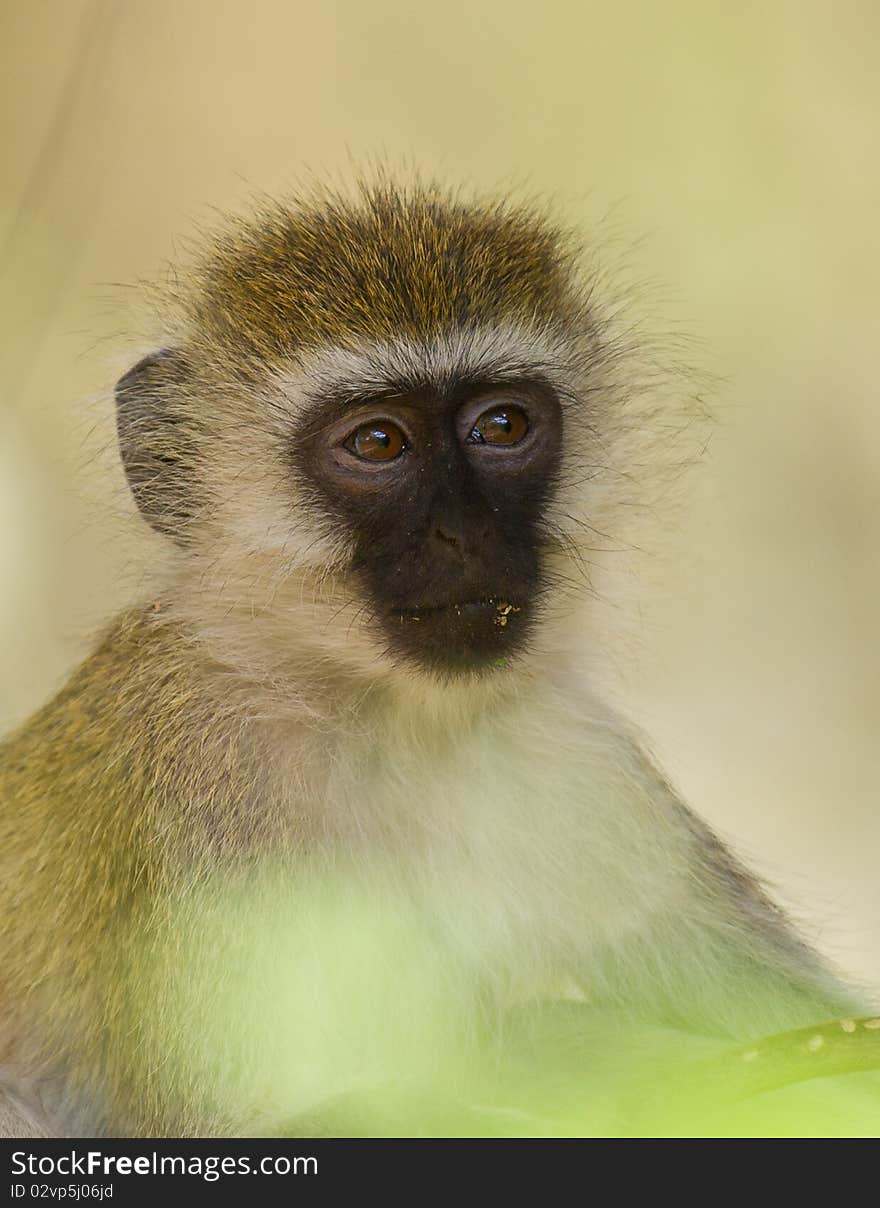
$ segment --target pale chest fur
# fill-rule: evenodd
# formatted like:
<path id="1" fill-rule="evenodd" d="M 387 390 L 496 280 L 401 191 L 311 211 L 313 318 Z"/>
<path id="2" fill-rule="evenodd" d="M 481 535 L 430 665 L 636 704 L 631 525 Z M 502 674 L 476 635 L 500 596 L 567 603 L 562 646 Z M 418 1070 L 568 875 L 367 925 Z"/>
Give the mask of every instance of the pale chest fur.
<path id="1" fill-rule="evenodd" d="M 314 743 L 303 760 L 303 747 L 288 753 L 296 799 L 290 806 L 314 841 L 308 846 L 351 869 L 351 876 L 380 876 L 394 883 L 455 949 L 468 958 L 492 964 L 538 960 L 549 968 L 572 970 L 589 962 L 591 951 L 649 927 L 653 919 L 683 907 L 688 893 L 686 871 L 691 838 L 683 817 L 641 756 L 587 698 L 563 694 L 545 684 L 530 684 L 528 692 L 498 708 L 436 712 L 380 708 L 366 711 L 330 744 Z"/>

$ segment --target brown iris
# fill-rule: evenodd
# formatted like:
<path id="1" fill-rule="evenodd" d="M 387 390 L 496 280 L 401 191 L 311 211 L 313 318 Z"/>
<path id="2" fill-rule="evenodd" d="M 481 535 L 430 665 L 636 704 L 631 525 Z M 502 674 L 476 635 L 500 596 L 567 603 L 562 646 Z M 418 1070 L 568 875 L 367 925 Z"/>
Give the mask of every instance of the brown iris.
<path id="1" fill-rule="evenodd" d="M 376 461 L 391 460 L 400 456 L 406 446 L 405 437 L 401 430 L 393 423 L 382 421 L 375 421 L 363 424 L 356 429 L 345 443 L 345 447 L 360 458 Z"/>
<path id="2" fill-rule="evenodd" d="M 517 444 L 524 438 L 529 428 L 527 417 L 518 407 L 493 407 L 479 416 L 470 433 L 470 440 L 475 443 L 508 446 Z"/>

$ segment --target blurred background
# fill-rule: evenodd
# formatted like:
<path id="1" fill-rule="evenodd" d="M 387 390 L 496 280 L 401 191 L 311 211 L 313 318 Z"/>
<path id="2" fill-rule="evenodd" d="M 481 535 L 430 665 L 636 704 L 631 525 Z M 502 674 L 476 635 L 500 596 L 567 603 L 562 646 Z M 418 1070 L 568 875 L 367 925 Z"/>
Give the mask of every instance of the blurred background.
<path id="1" fill-rule="evenodd" d="M 880 162 L 878 158 L 880 7 L 870 0 L 616 1 L 445 0 L 442 4 L 377 0 L 4 0 L 0 6 L 0 254 L 3 354 L 0 366 L 0 730 L 14 725 L 47 698 L 88 650 L 94 625 L 127 599 L 148 539 L 141 526 L 108 519 L 128 506 L 119 468 L 105 455 L 113 425 L 107 390 L 129 362 L 127 285 L 155 277 L 212 209 L 240 209 L 256 191 L 283 192 L 310 171 L 343 179 L 369 157 L 416 163 L 453 181 L 491 188 L 512 182 L 560 199 L 567 215 L 589 228 L 609 213 L 625 241 L 640 243 L 630 259 L 640 276 L 663 283 L 668 318 L 694 334 L 699 365 L 718 377 L 711 401 L 719 421 L 691 504 L 666 535 L 661 572 L 640 601 L 640 643 L 620 675 L 626 699 L 672 777 L 694 805 L 764 871 L 822 947 L 850 972 L 880 987 L 880 743 L 880 649 L 874 606 L 880 589 L 880 422 L 874 364 L 880 342 Z"/>

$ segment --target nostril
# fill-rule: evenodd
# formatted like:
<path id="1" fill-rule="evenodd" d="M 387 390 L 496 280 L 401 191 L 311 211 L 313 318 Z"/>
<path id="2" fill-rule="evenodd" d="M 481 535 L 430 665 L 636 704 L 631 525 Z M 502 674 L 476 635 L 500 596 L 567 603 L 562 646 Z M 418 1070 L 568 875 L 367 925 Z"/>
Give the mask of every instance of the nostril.
<path id="1" fill-rule="evenodd" d="M 458 537 L 443 527 L 439 525 L 435 527 L 435 534 L 440 540 L 452 547 L 458 546 L 459 542 Z"/>

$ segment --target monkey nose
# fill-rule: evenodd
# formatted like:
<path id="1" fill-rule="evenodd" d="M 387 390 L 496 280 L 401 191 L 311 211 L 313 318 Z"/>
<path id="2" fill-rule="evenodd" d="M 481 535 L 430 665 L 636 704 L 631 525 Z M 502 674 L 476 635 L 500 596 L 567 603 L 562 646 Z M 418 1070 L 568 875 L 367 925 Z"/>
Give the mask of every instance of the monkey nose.
<path id="1" fill-rule="evenodd" d="M 490 526 L 478 524 L 466 525 L 447 520 L 439 521 L 434 520 L 431 532 L 431 537 L 435 550 L 440 553 L 457 555 L 461 559 L 481 558 L 485 555 L 491 541 Z"/>

